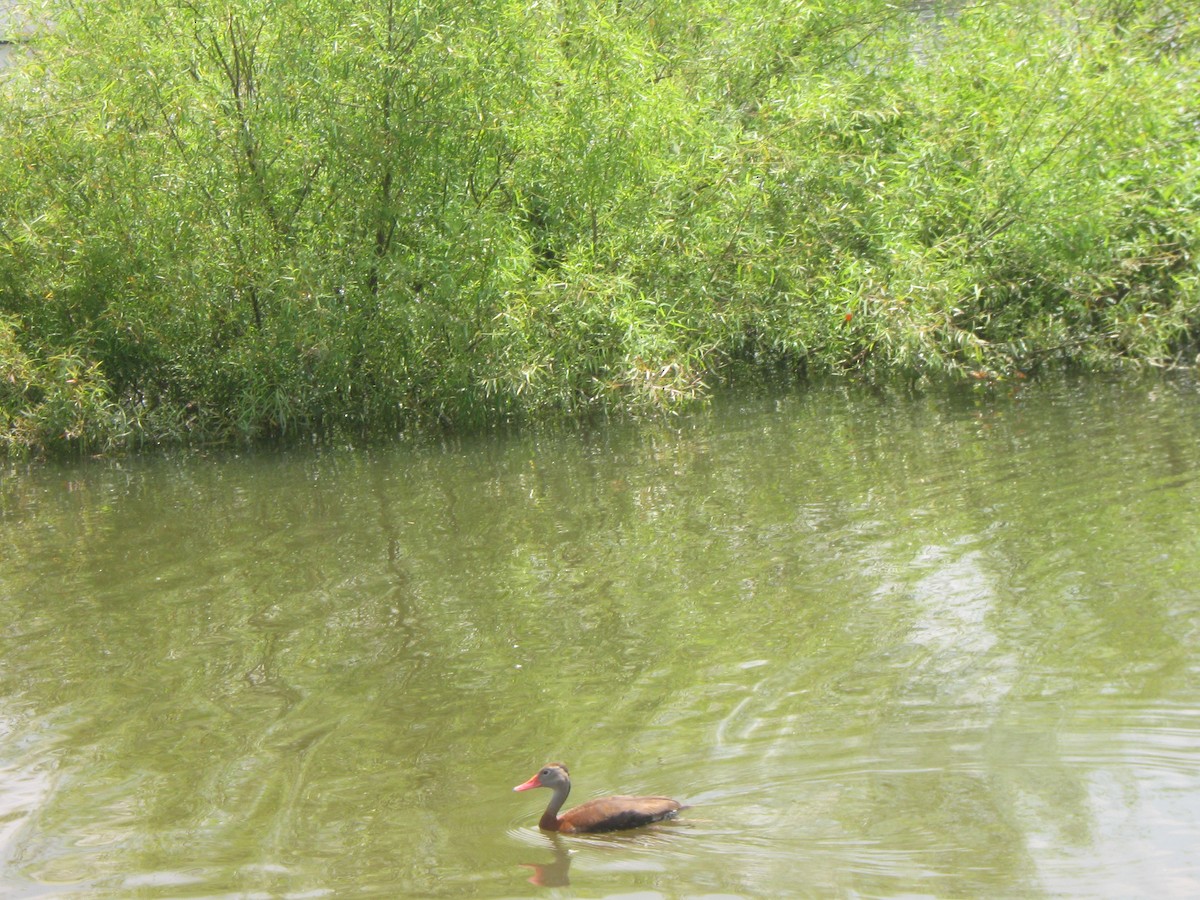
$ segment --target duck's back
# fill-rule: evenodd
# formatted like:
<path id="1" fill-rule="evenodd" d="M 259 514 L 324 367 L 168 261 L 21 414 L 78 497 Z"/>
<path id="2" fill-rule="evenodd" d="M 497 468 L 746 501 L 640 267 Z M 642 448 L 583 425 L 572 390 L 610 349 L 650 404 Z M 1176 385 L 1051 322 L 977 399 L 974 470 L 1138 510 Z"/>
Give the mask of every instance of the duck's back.
<path id="1" fill-rule="evenodd" d="M 596 833 L 635 828 L 674 817 L 682 807 L 681 803 L 666 797 L 643 797 L 613 796 L 592 800 L 573 808 L 558 817 L 559 831 L 567 833 Z"/>

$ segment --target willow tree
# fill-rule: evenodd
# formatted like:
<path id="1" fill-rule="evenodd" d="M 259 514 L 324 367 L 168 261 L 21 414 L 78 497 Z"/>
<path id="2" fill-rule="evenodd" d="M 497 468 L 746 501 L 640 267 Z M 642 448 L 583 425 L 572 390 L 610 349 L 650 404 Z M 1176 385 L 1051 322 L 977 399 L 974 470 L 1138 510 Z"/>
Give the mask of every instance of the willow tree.
<path id="1" fill-rule="evenodd" d="M 0 80 L 0 352 L 0 437 L 9 447 L 347 431 L 385 433 L 415 423 L 479 423 L 552 410 L 679 409 L 743 360 L 805 370 L 954 375 L 991 383 L 1050 359 L 1167 361 L 1189 344 L 1197 324 L 1195 247 L 1199 172 L 1194 111 L 1178 98 L 1198 86 L 1198 27 L 1165 4 L 1024 2 L 901 6 L 876 0 L 823 5 L 784 0 L 479 0 L 158 0 L 122 5 L 46 0 L 44 18 L 54 23 Z"/>

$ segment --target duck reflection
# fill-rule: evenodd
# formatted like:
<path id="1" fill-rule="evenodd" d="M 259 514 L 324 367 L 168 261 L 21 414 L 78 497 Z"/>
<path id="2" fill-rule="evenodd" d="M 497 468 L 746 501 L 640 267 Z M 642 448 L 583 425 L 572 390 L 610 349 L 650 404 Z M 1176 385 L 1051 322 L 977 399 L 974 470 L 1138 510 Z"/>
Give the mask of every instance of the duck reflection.
<path id="1" fill-rule="evenodd" d="M 534 874 L 528 880 L 530 884 L 541 887 L 564 887 L 570 884 L 569 872 L 570 866 L 570 854 L 561 839 L 557 835 L 547 836 L 548 847 L 553 852 L 553 860 L 547 863 L 525 863 L 519 864 L 524 868 L 532 869 Z"/>

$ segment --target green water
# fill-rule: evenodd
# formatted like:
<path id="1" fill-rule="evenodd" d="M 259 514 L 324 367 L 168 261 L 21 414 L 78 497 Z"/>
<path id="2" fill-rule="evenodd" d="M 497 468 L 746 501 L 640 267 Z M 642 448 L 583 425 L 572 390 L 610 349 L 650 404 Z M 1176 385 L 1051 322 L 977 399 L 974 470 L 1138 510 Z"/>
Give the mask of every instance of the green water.
<path id="1" fill-rule="evenodd" d="M 219 455 L 0 469 L 0 894 L 16 897 L 347 897 L 1200 896 L 1200 391 L 1192 381 L 1031 384 L 1016 395 L 903 398 L 832 388 L 722 399 L 709 410 L 671 423 L 501 435 L 384 449 Z M 535 829 L 547 792 L 512 793 L 542 762 L 563 759 L 575 778 L 574 802 L 605 793 L 664 793 L 692 804 L 679 822 L 619 836 L 550 838 Z"/>

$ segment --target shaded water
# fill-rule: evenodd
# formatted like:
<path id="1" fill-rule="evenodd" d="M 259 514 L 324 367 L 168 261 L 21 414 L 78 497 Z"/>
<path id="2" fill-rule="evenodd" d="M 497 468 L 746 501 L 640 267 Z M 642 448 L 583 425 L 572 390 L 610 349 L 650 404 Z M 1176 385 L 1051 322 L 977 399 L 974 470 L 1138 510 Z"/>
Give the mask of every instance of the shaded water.
<path id="1" fill-rule="evenodd" d="M 676 423 L 482 437 L 437 446 L 112 462 L 3 472 L 0 510 L 0 893 L 14 897 L 401 896 L 1200 896 L 1200 393 L 1191 382 L 1036 384 L 1014 397 L 896 399 L 832 388 L 725 401 Z M 679 823 L 622 835 L 554 839 L 535 830 L 546 792 L 512 793 L 543 761 L 560 758 L 572 766 L 576 801 L 607 792 L 669 794 L 693 804 Z"/>

